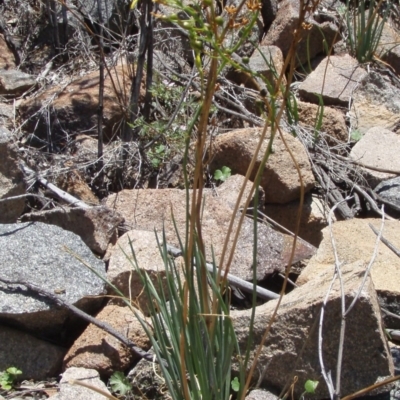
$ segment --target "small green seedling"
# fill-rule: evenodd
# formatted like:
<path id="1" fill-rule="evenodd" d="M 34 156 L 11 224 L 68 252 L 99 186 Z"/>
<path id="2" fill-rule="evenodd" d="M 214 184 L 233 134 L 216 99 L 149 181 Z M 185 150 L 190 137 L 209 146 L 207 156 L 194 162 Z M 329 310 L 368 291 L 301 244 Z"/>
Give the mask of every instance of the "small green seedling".
<path id="1" fill-rule="evenodd" d="M 231 387 L 233 391 L 238 392 L 239 392 L 240 388 L 240 383 L 237 377 L 235 377 L 231 382 Z"/>
<path id="2" fill-rule="evenodd" d="M 218 181 L 218 180 L 222 182 L 226 181 L 231 175 L 231 169 L 228 167 L 224 166 L 220 169 L 222 170 L 217 169 L 214 174 L 214 179 Z"/>
<path id="3" fill-rule="evenodd" d="M 125 396 L 127 392 L 131 391 L 132 387 L 132 386 L 128 379 L 122 372 L 117 371 L 112 374 L 112 375 L 109 380 L 110 385 L 114 393 L 118 393 L 123 396 Z"/>
<path id="4" fill-rule="evenodd" d="M 352 141 L 357 142 L 361 139 L 363 135 L 362 134 L 358 129 L 351 131 L 351 135 L 350 136 Z"/>
<path id="5" fill-rule="evenodd" d="M 304 399 L 304 395 L 307 394 L 314 394 L 319 382 L 318 381 L 308 380 L 307 379 L 304 386 L 305 390 L 300 397 L 302 399 Z"/>
<path id="6" fill-rule="evenodd" d="M 9 367 L 6 371 L 2 372 L 0 372 L 0 387 L 4 390 L 9 390 L 13 387 L 18 375 L 22 374 L 22 371 L 17 368 L 13 367 Z"/>

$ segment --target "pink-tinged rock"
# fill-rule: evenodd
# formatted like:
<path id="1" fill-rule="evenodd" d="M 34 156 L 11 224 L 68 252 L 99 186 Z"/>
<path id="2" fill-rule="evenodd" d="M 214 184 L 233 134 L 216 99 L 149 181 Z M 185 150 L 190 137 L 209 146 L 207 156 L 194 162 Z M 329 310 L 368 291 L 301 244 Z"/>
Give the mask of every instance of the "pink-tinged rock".
<path id="1" fill-rule="evenodd" d="M 381 219 L 355 219 L 337 222 L 333 224 L 333 230 L 339 261 L 348 264 L 361 261 L 366 268 L 370 261 L 376 244 L 376 236 L 369 226 L 371 223 L 376 229 L 380 229 Z M 378 294 L 380 301 L 385 308 L 396 314 L 400 314 L 400 258 L 382 243 L 379 243 L 376 258 L 371 269 L 371 275 L 374 286 Z M 334 262 L 334 255 L 331 242 L 329 226 L 322 231 L 323 239 L 316 254 L 311 259 L 297 280 L 297 284 L 302 285 L 313 280 L 316 275 L 325 270 L 331 270 Z M 397 248 L 400 248 L 400 221 L 386 221 L 383 233 L 384 237 Z M 392 319 L 390 326 L 400 329 L 400 321 Z"/>
<path id="2" fill-rule="evenodd" d="M 346 143 L 348 140 L 349 135 L 344 114 L 337 109 L 325 106 L 323 109 L 322 123 L 318 137 L 326 141 L 329 145 L 333 147 L 339 144 Z M 300 124 L 304 125 L 310 128 L 314 128 L 319 115 L 319 106 L 315 104 L 298 101 L 297 104 L 299 119 Z"/>
<path id="3" fill-rule="evenodd" d="M 157 255 L 154 229 L 157 230 L 160 239 L 162 239 L 162 230 L 165 229 L 167 243 L 175 247 L 180 247 L 178 241 L 171 213 L 172 213 L 179 233 L 183 241 L 185 236 L 187 216 L 186 211 L 186 193 L 182 190 L 172 189 L 148 190 L 124 190 L 108 198 L 106 204 L 110 207 L 114 207 L 137 232 L 132 244 L 133 248 L 138 247 L 143 256 L 148 258 L 149 262 L 143 265 L 148 265 L 155 271 L 162 270 L 164 264 Z M 212 251 L 214 251 L 216 262 L 219 266 L 225 238 L 228 233 L 232 210 L 225 200 L 220 201 L 218 197 L 213 197 L 211 192 L 207 192 L 205 198 L 202 214 L 202 233 L 206 250 L 205 259 L 209 262 L 213 262 Z M 293 238 L 275 231 L 266 224 L 259 223 L 258 228 L 257 279 L 261 280 L 275 272 L 283 271 L 289 260 Z M 251 219 L 245 217 L 229 272 L 245 280 L 251 280 L 253 273 L 253 223 Z M 295 262 L 305 258 L 309 258 L 315 251 L 314 247 L 297 242 L 295 256 Z M 123 259 L 127 260 L 125 255 L 116 250 L 118 256 L 114 264 L 111 257 L 109 272 L 113 270 L 118 271 Z M 228 236 L 228 250 L 232 247 L 234 236 L 231 232 Z M 239 215 L 234 218 L 233 233 L 238 225 Z M 129 274 L 131 270 L 131 264 L 123 268 L 124 274 Z M 146 256 L 146 249 L 151 245 L 150 256 Z M 140 231 L 148 231 L 141 234 Z"/>
<path id="4" fill-rule="evenodd" d="M 277 134 L 272 147 L 273 151 L 268 160 L 261 178 L 260 185 L 264 190 L 267 203 L 275 203 L 284 204 L 300 198 L 300 182 L 298 174 L 292 159 L 279 134 Z M 211 162 L 210 167 L 212 172 L 224 166 L 228 166 L 234 174 L 246 175 L 246 173 L 262 133 L 262 129 L 258 128 L 245 128 L 218 135 L 212 145 L 210 150 Z M 306 193 L 314 187 L 314 178 L 309 160 L 304 148 L 300 141 L 288 133 L 282 132 L 288 146 L 294 155 L 299 166 L 305 190 Z M 254 180 L 257 170 L 260 165 L 264 153 L 267 149 L 270 136 L 270 130 L 268 130 L 266 137 L 263 143 L 254 168 L 250 176 L 250 180 Z"/>
<path id="5" fill-rule="evenodd" d="M 113 372 L 126 370 L 138 357 L 117 339 L 94 325 L 90 324 L 78 339 L 74 343 L 64 358 L 64 368 L 76 367 L 92 369 L 96 370 L 103 378 L 111 376 Z M 130 308 L 113 305 L 108 305 L 95 317 L 99 320 L 107 323 L 120 333 L 124 335 L 138 347 L 146 351 L 150 348 L 150 341 L 138 319 L 135 316 Z"/>
<path id="6" fill-rule="evenodd" d="M 262 42 L 262 45 L 271 45 L 279 47 L 283 54 L 284 59 L 287 57 L 294 39 L 294 31 L 298 28 L 299 22 L 299 8 L 300 2 L 297 0 L 285 0 L 281 2 L 276 17 Z M 314 58 L 316 55 L 325 51 L 325 47 L 330 48 L 334 43 L 340 39 L 337 28 L 333 23 L 329 22 L 318 23 L 312 16 L 308 15 L 305 22 L 310 25 L 310 29 L 303 29 L 302 38 L 297 48 L 296 61 L 297 64 L 302 64 Z M 326 43 L 324 46 L 324 39 Z"/>
<path id="7" fill-rule="evenodd" d="M 0 68 L 2 69 L 6 69 L 13 68 L 16 66 L 15 62 L 15 58 L 13 54 L 9 48 L 8 47 L 3 35 L 1 33 L 0 36 Z"/>
<path id="8" fill-rule="evenodd" d="M 294 398 L 300 398 L 307 380 L 316 380 L 320 382 L 312 399 L 329 399 L 327 388 L 321 377 L 321 369 L 318 350 L 318 325 L 322 304 L 332 280 L 333 264 L 320 274 L 315 274 L 309 282 L 284 296 L 269 333 L 258 357 L 258 362 L 253 381 L 259 383 L 261 388 L 273 387 L 282 389 L 297 376 L 298 380 L 294 388 Z M 346 325 L 341 380 L 341 393 L 346 396 L 373 384 L 381 377 L 391 377 L 394 372 L 393 361 L 391 357 L 383 327 L 377 295 L 371 278 L 367 277 L 357 302 L 346 318 Z M 337 279 L 328 298 L 324 314 L 322 333 L 322 351 L 325 368 L 332 373 L 332 379 L 336 383 L 335 373 L 337 364 L 339 333 L 341 322 L 341 290 Z M 364 262 L 358 261 L 341 266 L 345 303 L 347 307 L 357 294 L 363 279 L 365 267 Z M 253 325 L 254 339 L 253 350 L 257 348 L 277 305 L 277 299 L 257 307 Z M 251 310 L 231 312 L 240 347 L 244 352 L 249 336 Z M 251 352 L 250 364 L 254 358 L 255 350 Z"/>

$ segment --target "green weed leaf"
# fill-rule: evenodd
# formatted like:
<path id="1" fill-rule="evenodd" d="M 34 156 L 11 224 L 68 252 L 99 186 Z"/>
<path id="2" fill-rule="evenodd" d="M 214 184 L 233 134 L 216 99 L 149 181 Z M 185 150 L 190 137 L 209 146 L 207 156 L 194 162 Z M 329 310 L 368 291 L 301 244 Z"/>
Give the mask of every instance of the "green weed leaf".
<path id="1" fill-rule="evenodd" d="M 235 377 L 231 382 L 231 386 L 233 391 L 238 392 L 240 389 L 240 383 L 237 377 Z"/>
<path id="2" fill-rule="evenodd" d="M 224 166 L 220 169 L 222 170 L 217 169 L 214 174 L 214 179 L 223 182 L 231 176 L 231 169 L 228 167 Z"/>
<path id="3" fill-rule="evenodd" d="M 314 394 L 316 389 L 318 385 L 318 381 L 308 380 L 307 380 L 304 385 L 306 393 L 313 394 Z"/>
<path id="4" fill-rule="evenodd" d="M 118 393 L 123 396 L 132 389 L 132 385 L 130 383 L 128 379 L 122 372 L 117 371 L 113 373 L 113 374 L 110 378 L 109 382 L 111 387 L 113 391 L 114 392 Z"/>

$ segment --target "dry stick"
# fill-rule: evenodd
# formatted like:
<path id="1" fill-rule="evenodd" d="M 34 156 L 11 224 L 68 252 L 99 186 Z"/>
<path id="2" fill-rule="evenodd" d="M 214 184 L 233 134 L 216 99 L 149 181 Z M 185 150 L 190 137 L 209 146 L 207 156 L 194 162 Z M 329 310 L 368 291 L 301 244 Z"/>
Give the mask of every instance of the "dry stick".
<path id="1" fill-rule="evenodd" d="M 382 307 L 381 306 L 381 311 L 382 311 L 387 315 L 394 318 L 399 319 L 400 319 L 400 316 L 391 312 L 386 309 Z"/>
<path id="2" fill-rule="evenodd" d="M 399 258 L 400 256 L 400 250 L 399 250 L 383 236 L 381 234 L 380 239 L 390 250 L 392 250 Z M 375 227 L 370 223 L 369 226 L 373 231 L 375 234 L 379 236 L 379 233 Z"/>
<path id="3" fill-rule="evenodd" d="M 336 246 L 332 231 L 332 216 L 336 208 L 340 207 L 340 202 L 333 206 L 329 213 L 328 219 L 330 231 L 332 247 L 333 249 L 335 260 L 335 268 L 333 277 L 322 305 L 320 317 L 319 329 L 318 338 L 318 353 L 321 369 L 322 374 L 328 388 L 329 393 L 332 400 L 337 396 L 337 392 L 334 387 L 330 373 L 329 371 L 327 374 L 325 367 L 323 359 L 322 348 L 323 338 L 322 333 L 324 314 L 328 299 L 334 283 L 336 279 L 340 272 L 340 263 L 338 258 Z M 348 197 L 341 202 L 346 202 L 350 199 Z M 341 283 L 341 291 L 343 296 L 343 289 Z M 343 304 L 343 298 L 342 301 Z"/>
<path id="4" fill-rule="evenodd" d="M 232 285 L 239 288 L 248 293 L 253 293 L 254 289 L 253 283 L 248 282 L 229 273 L 227 275 L 227 281 Z M 278 299 L 279 295 L 273 292 L 259 286 L 256 286 L 255 289 L 256 292 L 259 297 L 265 300 Z M 167 244 L 167 250 L 173 257 L 177 257 L 182 255 L 182 251 L 179 249 L 174 247 Z M 207 270 L 212 273 L 214 269 L 213 265 L 209 263 L 206 263 Z M 225 274 L 225 271 L 222 270 L 221 274 Z"/>
<path id="5" fill-rule="evenodd" d="M 74 206 L 86 209 L 92 208 L 84 202 L 78 199 L 66 192 L 60 189 L 48 181 L 44 178 L 36 175 L 35 179 L 41 184 L 55 194 L 56 197 Z M 35 175 L 35 172 L 28 167 L 23 163 L 21 161 L 20 165 L 24 173 L 29 176 Z"/>
<path id="6" fill-rule="evenodd" d="M 372 266 L 375 261 L 377 254 L 378 247 L 384 226 L 385 217 L 384 210 L 384 206 L 382 206 L 382 213 L 381 211 L 382 219 L 381 228 L 376 241 L 371 259 L 367 268 L 364 274 L 364 276 L 357 293 L 349 307 L 343 312 L 345 306 L 344 297 L 344 292 L 342 295 L 342 319 L 339 343 L 338 355 L 337 368 L 337 377 L 336 395 L 339 396 L 340 394 L 340 384 L 342 361 L 344 345 L 345 323 L 347 316 L 353 308 L 358 300 L 358 299 L 365 284 L 366 280 L 369 275 L 370 270 Z"/>
<path id="7" fill-rule="evenodd" d="M 312 167 L 320 184 L 326 192 L 329 200 L 331 204 L 336 205 L 335 209 L 337 208 L 340 214 L 343 219 L 353 219 L 353 214 L 351 210 L 348 206 L 346 202 L 343 202 L 343 197 L 338 188 L 334 184 L 322 167 L 312 163 Z"/>
<path id="8" fill-rule="evenodd" d="M 351 400 L 355 398 L 359 397 L 371 391 L 388 384 L 396 381 L 400 379 L 400 376 L 396 376 L 387 379 L 381 382 L 377 383 L 359 391 L 347 396 L 346 396 L 340 400 Z"/>
<path id="9" fill-rule="evenodd" d="M 352 183 L 352 187 L 353 186 L 355 191 L 356 191 L 363 196 L 370 205 L 373 210 L 374 211 L 382 217 L 384 215 L 376 204 L 376 203 L 372 197 L 363 189 L 358 185 L 354 183 Z M 389 220 L 396 220 L 396 219 L 389 216 L 386 216 L 386 219 Z M 346 181 L 348 181 L 347 178 Z"/>
<path id="10" fill-rule="evenodd" d="M 97 155 L 98 159 L 97 168 L 96 168 L 100 182 L 101 188 L 103 185 L 103 180 L 104 176 L 102 172 L 104 163 L 103 158 L 103 120 L 104 98 L 104 87 L 105 81 L 104 70 L 105 58 L 104 51 L 103 28 L 103 18 L 101 6 L 101 0 L 97 0 L 97 8 L 99 23 L 99 39 L 98 37 L 100 54 L 99 65 L 99 96 L 97 113 L 98 121 L 98 127 L 97 125 L 98 133 L 98 151 Z"/>
<path id="11" fill-rule="evenodd" d="M 400 175 L 400 171 L 398 170 L 394 170 L 382 168 L 371 166 L 355 160 L 353 160 L 347 157 L 342 156 L 336 153 L 336 157 L 341 160 L 357 165 L 364 168 L 379 172 L 388 173 L 396 175 Z"/>
<path id="12" fill-rule="evenodd" d="M 67 382 L 72 385 L 76 385 L 84 387 L 92 390 L 112 400 L 119 400 L 118 398 L 95 386 L 75 379 L 72 379 Z"/>
<path id="13" fill-rule="evenodd" d="M 36 293 L 49 299 L 58 305 L 67 309 L 79 317 L 103 330 L 116 338 L 129 348 L 136 355 L 150 362 L 154 362 L 154 355 L 146 352 L 137 346 L 131 341 L 112 327 L 112 326 L 105 322 L 99 320 L 93 317 L 71 304 L 70 304 L 54 294 L 35 285 L 21 280 L 14 281 L 6 279 L 0 277 L 0 281 L 10 287 L 12 285 L 22 285 Z M 162 359 L 157 361 L 165 363 L 167 362 Z"/>

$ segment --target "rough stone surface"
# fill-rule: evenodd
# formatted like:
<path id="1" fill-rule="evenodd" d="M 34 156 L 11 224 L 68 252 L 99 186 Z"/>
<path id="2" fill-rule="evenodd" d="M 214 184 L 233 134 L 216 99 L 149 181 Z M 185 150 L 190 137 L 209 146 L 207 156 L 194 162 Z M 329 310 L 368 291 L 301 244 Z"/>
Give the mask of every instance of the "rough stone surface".
<path id="1" fill-rule="evenodd" d="M 241 175 L 235 174 L 237 175 L 232 175 L 224 182 L 216 188 L 217 197 L 220 202 L 227 205 L 232 209 L 234 209 L 238 196 L 243 185 L 245 181 L 245 177 Z M 239 205 L 240 209 L 244 207 L 247 198 L 250 193 L 253 182 L 247 181 L 245 187 L 241 201 Z M 262 188 L 259 186 L 259 191 L 258 206 L 260 207 L 264 204 L 265 198 L 265 194 Z M 249 206 L 253 207 L 255 203 L 254 192 Z"/>
<path id="2" fill-rule="evenodd" d="M 95 369 L 103 378 L 108 378 L 114 371 L 126 371 L 138 357 L 118 340 L 104 331 L 94 325 L 90 324 L 69 350 L 64 359 L 64 368 L 79 367 L 91 369 Z M 150 348 L 150 341 L 138 319 L 135 316 L 130 308 L 113 305 L 108 305 L 95 317 L 100 321 L 105 322 L 132 341 L 138 347 L 146 351 Z"/>
<path id="3" fill-rule="evenodd" d="M 65 349 L 45 341 L 39 339 L 27 333 L 22 332 L 0 324 L 0 371 L 4 371 L 11 366 L 18 368 L 22 371 L 22 375 L 19 376 L 22 380 L 31 379 L 38 381 L 57 376 L 61 372 L 62 361 L 65 354 Z"/>
<path id="4" fill-rule="evenodd" d="M 353 220 L 340 221 L 333 224 L 333 230 L 339 261 L 348 264 L 358 261 L 362 261 L 365 269 L 368 264 L 372 256 L 376 240 L 376 236 L 368 225 L 370 223 L 379 230 L 381 222 L 379 219 L 351 219 Z M 384 307 L 395 314 L 400 315 L 399 289 L 400 287 L 400 258 L 398 257 L 382 243 L 379 243 L 377 255 L 376 259 L 371 269 L 371 274 L 373 282 L 379 297 L 380 301 Z M 332 270 L 334 263 L 334 256 L 331 243 L 329 226 L 322 231 L 323 235 L 323 240 L 320 245 L 316 254 L 310 261 L 297 280 L 297 284 L 301 285 L 314 279 L 317 274 L 324 270 Z M 384 237 L 392 243 L 396 248 L 400 248 L 400 221 L 385 221 L 385 225 L 383 233 Z M 396 327 L 400 327 L 399 320 L 391 320 L 384 315 L 385 321 L 391 321 L 389 326 L 392 327 L 394 323 Z"/>
<path id="5" fill-rule="evenodd" d="M 98 260 L 78 236 L 71 232 L 66 231 L 54 225 L 49 225 L 38 222 L 0 225 L 0 258 L 2 262 L 0 270 L 0 277 L 6 279 L 15 281 L 20 280 L 28 282 L 59 296 L 65 301 L 89 312 L 98 307 L 102 299 L 90 296 L 101 296 L 104 292 L 104 282 L 86 267 L 73 255 L 68 253 L 66 249 L 70 250 L 96 270 L 98 274 L 105 276 L 105 267 L 103 262 Z M 41 335 L 55 337 L 68 327 L 63 326 L 67 318 L 75 319 L 67 311 L 56 306 L 42 297 L 26 289 L 21 285 L 12 285 L 12 289 L 6 289 L 5 285 L 0 282 L 0 319 L 14 325 L 34 332 L 40 331 Z M 69 325 L 73 325 L 70 319 Z"/>
<path id="6" fill-rule="evenodd" d="M 131 230 L 119 238 L 111 253 L 107 275 L 108 280 L 122 292 L 125 297 L 130 298 L 133 303 L 147 315 L 149 312 L 149 300 L 146 294 L 143 290 L 143 284 L 138 274 L 135 270 L 134 257 L 132 253 L 131 242 L 134 251 L 138 266 L 143 273 L 146 272 L 152 280 L 156 287 L 158 287 L 158 280 L 165 281 L 165 272 L 164 263 L 161 256 L 154 231 Z M 116 295 L 110 287 L 109 291 L 110 295 Z"/>
<path id="7" fill-rule="evenodd" d="M 273 145 L 273 151 L 269 158 L 260 181 L 260 185 L 265 190 L 266 203 L 275 203 L 284 204 L 299 198 L 300 192 L 300 186 L 298 173 L 288 151 L 279 135 L 276 135 Z M 210 150 L 211 158 L 210 168 L 212 172 L 226 166 L 231 168 L 233 174 L 238 174 L 245 175 L 249 166 L 263 129 L 255 128 L 247 128 L 245 129 L 236 130 L 217 136 Z M 283 134 L 287 144 L 295 156 L 301 172 L 306 193 L 314 187 L 314 178 L 309 161 L 308 157 L 300 141 L 291 135 L 284 132 Z M 270 131 L 268 131 L 250 178 L 253 181 L 260 164 L 264 153 L 267 149 Z"/>
<path id="8" fill-rule="evenodd" d="M 180 236 L 184 238 L 186 223 L 186 196 L 185 191 L 174 189 L 163 189 L 161 190 L 124 190 L 119 193 L 108 198 L 106 204 L 110 207 L 114 207 L 125 219 L 126 223 L 130 225 L 136 230 L 146 230 L 154 234 L 155 228 L 161 238 L 163 226 L 165 226 L 167 243 L 178 248 L 179 246 L 171 216 L 172 209 Z M 264 224 L 258 224 L 258 245 L 257 276 L 260 280 L 274 272 L 281 271 L 284 265 L 288 262 L 293 238 L 288 235 L 283 235 Z M 202 232 L 206 248 L 206 261 L 212 262 L 211 249 L 212 245 L 218 264 L 222 251 L 223 245 L 228 229 L 232 211 L 226 204 L 222 204 L 217 198 L 206 196 L 204 209 L 202 213 Z M 252 280 L 253 222 L 249 219 L 245 218 L 239 237 L 238 243 L 230 269 L 231 273 L 245 280 Z M 306 258 L 314 253 L 314 249 L 299 243 L 295 253 L 295 261 Z M 233 235 L 229 235 L 229 249 L 232 245 Z M 239 222 L 236 216 L 233 231 Z M 135 248 L 135 241 L 132 246 Z"/>
<path id="9" fill-rule="evenodd" d="M 47 134 L 46 115 L 47 117 L 46 104 L 52 99 L 51 115 L 53 140 L 58 146 L 62 146 L 67 139 L 65 132 L 74 136 L 83 131 L 97 130 L 97 122 L 99 73 L 96 71 L 74 81 L 65 88 L 58 87 L 52 88 L 36 97 L 22 102 L 19 108 L 20 115 L 23 120 L 29 119 L 26 129 L 32 132 L 36 129 L 35 133 L 42 139 L 46 139 Z M 115 125 L 121 120 L 123 113 L 118 98 L 123 98 L 122 90 L 128 88 L 131 80 L 126 68 L 117 67 L 110 72 L 114 82 L 121 82 L 117 87 L 121 91 L 116 94 L 110 76 L 106 74 L 104 93 L 104 112 L 103 116 L 104 126 L 104 134 L 106 138 L 111 138 L 114 133 Z M 40 114 L 39 122 L 37 113 L 43 106 L 45 110 L 44 115 Z"/>
<path id="10" fill-rule="evenodd" d="M 77 234 L 92 251 L 100 255 L 104 255 L 110 243 L 115 244 L 117 237 L 117 227 L 123 222 L 123 218 L 115 212 L 104 206 L 99 206 L 86 209 L 78 208 L 67 208 L 65 207 L 52 209 L 52 210 L 26 214 L 21 218 L 22 222 L 36 221 L 59 226 L 59 227 Z"/>
<path id="11" fill-rule="evenodd" d="M 11 95 L 16 96 L 21 94 L 31 88 L 36 84 L 36 80 L 33 76 L 18 70 L 0 70 L 0 95 Z"/>
<path id="12" fill-rule="evenodd" d="M 263 76 L 274 86 L 283 69 L 284 63 L 282 52 L 279 47 L 275 46 L 261 45 L 255 51 L 250 58 L 248 67 L 253 71 L 258 73 Z M 261 88 L 265 87 L 264 82 L 258 78 Z M 285 83 L 285 77 L 283 81 Z"/>
<path id="13" fill-rule="evenodd" d="M 378 46 L 376 52 L 381 60 L 389 64 L 395 71 L 400 76 L 400 35 L 386 22 L 383 27 Z"/>
<path id="14" fill-rule="evenodd" d="M 11 133 L 5 127 L 0 127 L 0 199 L 21 195 L 25 193 L 25 186 L 24 177 L 19 165 L 18 152 L 18 148 L 13 142 Z M 25 206 L 25 199 L 23 198 L 0 202 L 0 223 L 11 223 L 16 222 L 17 218 L 22 214 Z"/>
<path id="15" fill-rule="evenodd" d="M 165 381 L 162 377 L 162 373 L 159 364 L 152 363 L 143 359 L 138 362 L 138 364 L 129 372 L 128 376 L 133 388 L 133 393 L 141 398 L 165 400 L 170 400 L 171 397 L 166 389 L 166 385 Z"/>
<path id="16" fill-rule="evenodd" d="M 356 144 L 351 150 L 350 157 L 355 160 L 369 166 L 385 169 L 399 171 L 400 169 L 400 160 L 398 156 L 400 153 L 400 136 L 397 134 L 384 128 L 376 127 L 368 130 L 365 134 Z M 363 168 L 363 174 L 373 189 L 382 181 L 395 177 L 395 175 Z"/>
<path id="17" fill-rule="evenodd" d="M 13 53 L 10 51 L 2 34 L 0 34 L 0 69 L 7 69 L 16 67 L 15 63 L 15 59 Z"/>
<path id="18" fill-rule="evenodd" d="M 400 207 L 400 176 L 395 178 L 382 182 L 375 188 L 375 192 L 380 196 L 385 199 L 393 203 L 399 207 Z"/>
<path id="19" fill-rule="evenodd" d="M 280 48 L 285 59 L 289 52 L 293 41 L 293 33 L 298 26 L 299 12 L 299 2 L 296 0 L 285 0 L 281 2 L 275 19 L 262 42 L 263 45 L 273 45 Z M 308 18 L 306 22 L 311 24 L 311 29 L 303 31 L 302 39 L 299 44 L 297 50 L 296 62 L 301 64 L 308 61 L 308 56 L 311 60 L 318 54 L 324 51 L 323 39 L 326 40 L 328 48 L 333 44 L 336 36 L 336 40 L 340 39 L 340 35 L 336 35 L 338 29 L 333 23 L 328 22 L 324 22 L 320 24 L 312 18 Z"/>
<path id="20" fill-rule="evenodd" d="M 273 88 L 276 83 L 277 77 L 279 77 L 283 67 L 283 58 L 281 50 L 276 46 L 261 45 L 259 48 L 254 51 L 249 60 L 249 64 L 244 66 L 259 74 L 269 81 Z M 258 77 L 254 77 L 247 73 L 239 70 L 233 67 L 227 68 L 226 77 L 237 84 L 242 85 L 248 88 L 259 91 L 264 89 L 269 91 L 268 88 L 263 79 Z M 235 60 L 238 64 L 242 64 L 242 61 L 240 57 L 236 57 Z M 285 76 L 283 79 L 285 83 Z"/>
<path id="21" fill-rule="evenodd" d="M 351 110 L 349 112 L 350 122 L 353 130 L 357 130 L 362 134 L 374 127 L 380 127 L 399 132 L 400 116 L 400 86 L 396 79 L 392 79 L 388 76 L 371 71 L 362 80 L 353 93 Z"/>
<path id="22" fill-rule="evenodd" d="M 301 216 L 299 236 L 317 248 L 322 240 L 322 229 L 327 226 L 327 214 L 329 211 L 329 207 L 320 199 L 310 195 L 305 198 Z M 294 232 L 296 226 L 297 216 L 299 208 L 299 201 L 295 201 L 284 205 L 276 204 L 266 204 L 264 207 L 264 212 L 270 217 L 278 223 L 293 232 Z"/>
<path id="23" fill-rule="evenodd" d="M 335 146 L 339 144 L 346 143 L 348 139 L 348 130 L 343 113 L 338 110 L 331 107 L 324 107 L 323 112 L 322 124 L 320 129 L 319 138 L 325 140 L 331 146 Z M 318 105 L 299 101 L 297 103 L 299 119 L 300 124 L 310 127 L 315 127 L 318 114 Z"/>
<path id="24" fill-rule="evenodd" d="M 89 186 L 85 181 L 81 173 L 77 170 L 72 170 L 65 174 L 61 174 L 57 177 L 56 186 L 68 193 L 79 199 L 83 201 L 89 205 L 94 206 L 99 204 L 98 198 L 94 195 Z"/>
<path id="25" fill-rule="evenodd" d="M 107 397 L 94 391 L 89 388 L 74 384 L 69 383 L 72 379 L 95 387 L 105 392 L 109 395 L 111 394 L 104 383 L 100 379 L 99 374 L 95 369 L 90 369 L 71 367 L 66 370 L 62 375 L 59 387 L 59 393 L 50 397 L 53 400 L 107 400 Z"/>
<path id="26" fill-rule="evenodd" d="M 271 386 L 282 388 L 297 375 L 298 381 L 294 388 L 294 397 L 298 399 L 303 391 L 305 380 L 321 380 L 321 370 L 318 353 L 318 324 L 321 306 L 332 280 L 333 266 L 319 274 L 314 274 L 313 279 L 303 286 L 284 296 L 269 334 L 258 358 L 258 366 L 254 381 L 262 374 L 260 388 Z M 349 394 L 373 384 L 378 378 L 391 376 L 394 372 L 393 363 L 387 344 L 386 336 L 381 325 L 381 316 L 377 296 L 371 280 L 368 276 L 357 302 L 347 317 L 341 379 L 342 394 Z M 341 295 L 339 283 L 336 279 L 325 308 L 322 337 L 323 341 L 322 348 L 325 367 L 327 371 L 332 371 L 332 380 L 336 381 L 335 373 L 336 369 L 340 323 Z M 364 262 L 358 261 L 342 267 L 342 274 L 345 300 L 347 307 L 358 291 L 363 279 Z M 256 308 L 254 326 L 255 349 L 260 342 L 273 312 L 277 305 L 277 299 Z M 251 310 L 231 312 L 241 349 L 245 348 L 248 339 Z M 318 399 L 329 398 L 326 385 L 320 383 L 313 398 Z"/>
<path id="27" fill-rule="evenodd" d="M 280 398 L 268 391 L 256 389 L 257 390 L 252 390 L 245 398 L 245 400 L 277 400 Z"/>
<path id="28" fill-rule="evenodd" d="M 366 76 L 366 72 L 363 68 L 359 67 L 357 60 L 346 54 L 342 56 L 336 56 L 326 57 L 318 66 L 299 86 L 299 94 L 301 98 L 312 103 L 319 104 L 318 97 L 316 94 L 321 94 L 323 99 L 324 105 L 338 105 L 348 107 L 349 99 L 352 98 L 353 92 L 362 79 Z"/>

